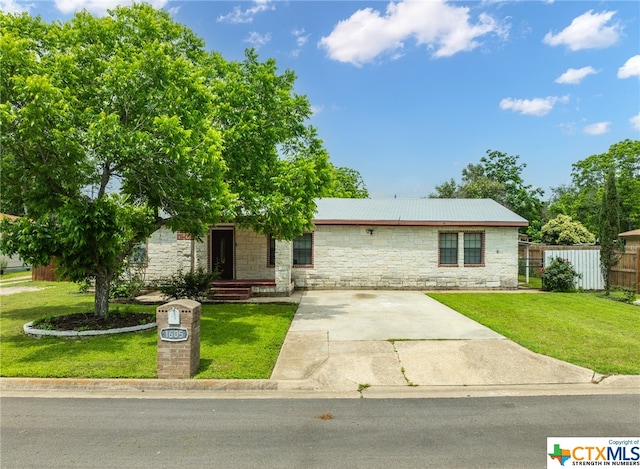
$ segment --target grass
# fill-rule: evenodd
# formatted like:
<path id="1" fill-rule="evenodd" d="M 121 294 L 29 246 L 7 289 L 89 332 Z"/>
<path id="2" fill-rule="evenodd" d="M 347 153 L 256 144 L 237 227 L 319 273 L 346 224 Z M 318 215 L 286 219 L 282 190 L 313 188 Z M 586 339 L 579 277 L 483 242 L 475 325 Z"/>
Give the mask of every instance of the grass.
<path id="1" fill-rule="evenodd" d="M 30 278 L 33 272 L 29 271 L 19 271 L 21 272 L 17 272 L 5 273 L 1 275 L 0 276 L 0 285 L 5 282 L 12 281 L 18 278 L 28 277 Z"/>
<path id="2" fill-rule="evenodd" d="M 511 294 L 489 293 L 442 293 L 429 296 L 533 351 L 591 369 L 602 374 L 640 374 L 640 307 L 617 302 L 586 293 Z"/>
<path id="3" fill-rule="evenodd" d="M 524 275 L 519 275 L 519 282 L 521 282 L 522 283 L 524 287 L 534 289 L 542 289 L 542 278 L 540 277 L 529 276 L 529 283 L 526 283 L 526 276 Z"/>
<path id="4" fill-rule="evenodd" d="M 77 285 L 70 283 L 29 282 L 29 286 L 42 287 L 42 291 L 0 296 L 0 375 L 6 377 L 155 378 L 157 362 L 157 331 L 72 339 L 45 337 L 38 339 L 24 335 L 22 328 L 24 323 L 44 317 L 92 310 L 93 295 L 79 293 Z M 201 329 L 201 353 L 200 368 L 195 378 L 212 378 L 221 379 L 240 378 L 263 379 L 269 378 L 297 305 L 267 304 L 217 304 L 202 306 Z M 155 306 L 125 305 L 130 312 L 155 312 Z"/>

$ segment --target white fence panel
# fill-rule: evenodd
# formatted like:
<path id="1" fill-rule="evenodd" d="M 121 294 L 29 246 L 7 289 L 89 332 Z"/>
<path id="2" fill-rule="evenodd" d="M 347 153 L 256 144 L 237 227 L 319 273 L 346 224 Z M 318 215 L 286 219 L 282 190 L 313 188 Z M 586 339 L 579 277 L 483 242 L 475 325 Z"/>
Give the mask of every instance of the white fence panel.
<path id="1" fill-rule="evenodd" d="M 576 287 L 586 290 L 600 290 L 604 289 L 604 282 L 600 267 L 600 250 L 550 250 L 544 252 L 544 267 L 546 268 L 554 258 L 560 258 L 569 260 L 572 264 L 577 273 L 582 274 L 582 278 L 577 280 Z"/>

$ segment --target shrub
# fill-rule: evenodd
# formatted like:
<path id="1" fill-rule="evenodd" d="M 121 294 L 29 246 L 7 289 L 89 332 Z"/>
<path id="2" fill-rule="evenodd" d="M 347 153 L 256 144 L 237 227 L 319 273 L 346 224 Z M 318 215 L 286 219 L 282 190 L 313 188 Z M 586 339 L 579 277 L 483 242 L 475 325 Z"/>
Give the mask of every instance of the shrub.
<path id="1" fill-rule="evenodd" d="M 137 297 L 145 286 L 145 283 L 141 275 L 137 274 L 133 274 L 128 276 L 120 276 L 112 280 L 110 291 L 110 298 L 128 298 L 128 299 Z"/>
<path id="2" fill-rule="evenodd" d="M 549 266 L 545 268 L 541 276 L 542 278 L 542 289 L 546 291 L 563 292 L 570 292 L 575 290 L 576 281 L 582 277 L 582 275 L 576 272 L 571 262 L 566 259 L 558 258 L 554 258 Z"/>
<path id="3" fill-rule="evenodd" d="M 555 218 L 546 223 L 541 229 L 541 239 L 543 243 L 555 245 L 591 244 L 595 242 L 595 236 L 585 227 L 578 221 L 574 221 L 570 216 L 560 214 Z"/>
<path id="4" fill-rule="evenodd" d="M 217 271 L 210 272 L 200 266 L 193 272 L 185 272 L 181 269 L 172 275 L 158 280 L 157 285 L 158 290 L 168 299 L 176 299 L 187 298 L 195 300 L 200 300 L 205 297 L 211 286 L 211 282 L 220 277 Z"/>

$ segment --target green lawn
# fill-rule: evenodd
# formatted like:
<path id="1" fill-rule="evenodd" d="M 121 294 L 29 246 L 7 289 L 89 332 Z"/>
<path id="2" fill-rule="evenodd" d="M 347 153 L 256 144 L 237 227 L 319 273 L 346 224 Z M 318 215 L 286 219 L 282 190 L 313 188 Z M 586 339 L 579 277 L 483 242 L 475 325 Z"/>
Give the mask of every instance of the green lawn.
<path id="1" fill-rule="evenodd" d="M 538 289 L 542 289 L 542 278 L 540 277 L 529 276 L 529 283 L 525 283 L 526 281 L 526 276 L 524 275 L 519 275 L 519 282 L 522 282 L 526 288 Z"/>
<path id="2" fill-rule="evenodd" d="M 155 378 L 157 360 L 156 331 L 76 339 L 64 339 L 49 337 L 38 339 L 26 336 L 21 329 L 24 323 L 43 317 L 92 310 L 92 295 L 79 293 L 77 285 L 70 283 L 29 282 L 28 286 L 40 286 L 42 291 L 0 296 L 0 376 L 9 377 Z M 264 379 L 269 378 L 296 309 L 296 305 L 269 304 L 206 304 L 202 307 L 201 330 L 201 364 L 196 378 L 245 378 Z M 133 312 L 155 312 L 155 306 L 111 306 L 125 308 Z"/>
<path id="3" fill-rule="evenodd" d="M 602 374 L 640 374 L 640 307 L 600 298 L 594 294 L 578 293 L 511 294 L 507 293 L 438 293 L 429 296 L 533 351 L 591 369 Z"/>

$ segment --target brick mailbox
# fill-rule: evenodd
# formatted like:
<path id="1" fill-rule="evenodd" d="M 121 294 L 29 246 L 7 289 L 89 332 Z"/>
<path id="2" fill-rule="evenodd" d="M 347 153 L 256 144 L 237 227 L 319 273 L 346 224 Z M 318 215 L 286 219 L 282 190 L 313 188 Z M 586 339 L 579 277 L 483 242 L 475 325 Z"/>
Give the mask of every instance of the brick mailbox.
<path id="1" fill-rule="evenodd" d="M 182 299 L 170 302 L 157 308 L 156 317 L 158 331 L 157 350 L 157 377 L 165 379 L 179 379 L 190 378 L 198 371 L 200 359 L 200 328 L 201 306 L 199 302 L 187 299 Z"/>

